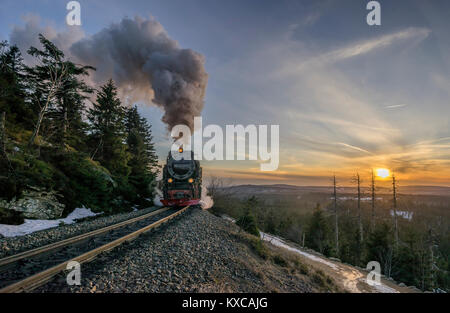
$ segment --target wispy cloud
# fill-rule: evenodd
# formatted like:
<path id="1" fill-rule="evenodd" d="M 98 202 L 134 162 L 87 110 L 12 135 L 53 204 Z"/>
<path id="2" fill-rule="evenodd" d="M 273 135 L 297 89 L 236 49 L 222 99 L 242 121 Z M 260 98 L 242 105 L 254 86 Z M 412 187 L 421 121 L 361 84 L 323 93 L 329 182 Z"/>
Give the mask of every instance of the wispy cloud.
<path id="1" fill-rule="evenodd" d="M 281 70 L 277 75 L 291 75 L 296 74 L 300 71 L 310 67 L 324 66 L 355 57 L 367 54 L 374 51 L 399 43 L 403 43 L 409 40 L 421 41 L 427 38 L 431 32 L 431 30 L 424 28 L 416 28 L 412 27 L 397 32 L 366 40 L 355 41 L 345 46 L 329 51 L 316 53 L 305 61 L 300 61 L 297 65 L 289 64 L 289 66 Z M 295 44 L 292 45 L 295 49 Z"/>
<path id="2" fill-rule="evenodd" d="M 373 154 L 372 153 L 362 148 L 352 145 L 346 143 L 338 142 L 336 144 L 350 149 L 365 153 L 369 154 Z"/>
<path id="3" fill-rule="evenodd" d="M 386 109 L 392 109 L 399 108 L 407 106 L 407 104 L 400 104 L 396 105 L 393 105 L 385 106 Z"/>
<path id="4" fill-rule="evenodd" d="M 344 47 L 324 54 L 319 56 L 316 61 L 323 63 L 331 63 L 368 53 L 381 48 L 391 45 L 400 41 L 404 41 L 410 39 L 415 39 L 422 40 L 429 36 L 430 30 L 425 28 L 410 28 L 373 39 L 356 42 Z"/>

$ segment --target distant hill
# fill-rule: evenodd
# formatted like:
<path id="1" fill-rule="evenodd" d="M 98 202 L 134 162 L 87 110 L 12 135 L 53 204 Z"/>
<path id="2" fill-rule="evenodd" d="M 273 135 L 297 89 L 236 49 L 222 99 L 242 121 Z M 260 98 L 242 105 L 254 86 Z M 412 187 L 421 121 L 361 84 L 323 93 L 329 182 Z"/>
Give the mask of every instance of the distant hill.
<path id="1" fill-rule="evenodd" d="M 279 195 L 286 194 L 322 193 L 332 193 L 334 189 L 330 186 L 299 186 L 283 184 L 263 185 L 254 185 L 248 184 L 246 185 L 233 185 L 235 186 L 225 187 L 231 191 L 238 191 L 242 194 L 271 194 L 275 193 Z M 450 187 L 434 186 L 427 186 L 414 185 L 410 186 L 399 186 L 398 190 L 400 194 L 423 195 L 431 195 L 450 196 Z M 356 188 L 357 187 L 351 187 L 346 186 L 342 187 L 338 187 L 338 193 L 354 193 Z M 386 194 L 391 192 L 390 188 L 380 187 L 377 186 L 377 194 Z M 369 188 L 363 186 L 362 190 L 369 193 Z"/>

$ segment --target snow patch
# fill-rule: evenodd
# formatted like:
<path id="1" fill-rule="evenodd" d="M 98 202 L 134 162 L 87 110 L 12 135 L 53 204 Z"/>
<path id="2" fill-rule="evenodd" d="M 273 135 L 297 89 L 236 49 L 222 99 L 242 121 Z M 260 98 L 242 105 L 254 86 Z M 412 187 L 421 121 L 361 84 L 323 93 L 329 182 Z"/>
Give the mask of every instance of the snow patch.
<path id="1" fill-rule="evenodd" d="M 316 262 L 322 263 L 330 267 L 338 273 L 342 275 L 344 285 L 350 292 L 359 293 L 362 291 L 358 288 L 358 282 L 363 282 L 361 283 L 367 284 L 366 279 L 366 275 L 362 272 L 353 268 L 339 265 L 329 261 L 326 259 L 307 252 L 301 250 L 291 246 L 282 239 L 276 236 L 272 235 L 262 232 L 260 232 L 261 239 L 265 241 L 269 242 L 274 245 L 288 250 L 296 253 L 306 257 Z M 376 284 L 372 286 L 375 292 L 386 293 L 399 293 L 396 289 L 390 287 L 380 282 L 380 284 Z M 234 219 L 224 214 L 223 213 L 222 218 L 235 224 L 235 219 Z"/>
<path id="2" fill-rule="evenodd" d="M 400 293 L 395 289 L 387 286 L 387 285 L 380 283 L 381 284 L 377 284 L 373 285 L 374 288 L 381 293 Z"/>
<path id="3" fill-rule="evenodd" d="M 266 233 L 260 232 L 262 240 L 267 241 L 274 245 L 302 255 L 314 261 L 322 263 L 334 269 L 334 270 L 338 270 L 338 268 L 335 264 L 324 259 L 309 253 L 300 250 L 291 246 L 290 246 L 281 239 L 280 238 Z"/>
<path id="4" fill-rule="evenodd" d="M 45 220 L 25 219 L 23 224 L 19 225 L 14 225 L 0 224 L 0 234 L 6 237 L 13 237 L 26 235 L 34 232 L 42 230 L 59 226 L 61 222 L 68 224 L 73 224 L 76 220 L 91 216 L 96 216 L 102 213 L 95 213 L 88 209 L 83 207 L 81 208 L 77 208 L 65 218 L 58 219 L 52 220 Z"/>
<path id="5" fill-rule="evenodd" d="M 415 212 L 405 211 L 401 211 L 397 210 L 397 216 L 399 216 L 410 221 L 411 221 L 413 217 L 413 213 Z M 391 216 L 394 216 L 394 212 L 392 209 L 390 212 Z"/>

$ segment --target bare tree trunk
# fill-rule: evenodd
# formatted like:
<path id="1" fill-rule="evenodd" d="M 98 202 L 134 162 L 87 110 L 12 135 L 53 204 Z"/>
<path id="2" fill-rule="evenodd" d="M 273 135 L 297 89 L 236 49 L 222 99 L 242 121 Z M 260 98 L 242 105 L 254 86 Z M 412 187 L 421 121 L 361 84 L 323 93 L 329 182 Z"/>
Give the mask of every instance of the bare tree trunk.
<path id="1" fill-rule="evenodd" d="M 67 111 L 66 107 L 64 107 L 63 124 L 62 131 L 62 135 L 61 144 L 64 149 L 65 147 L 67 132 L 67 126 L 68 122 L 67 117 Z"/>
<path id="2" fill-rule="evenodd" d="M 336 252 L 338 256 L 339 250 L 339 233 L 338 218 L 337 199 L 336 181 L 336 177 L 335 174 L 333 178 L 334 196 L 334 202 L 335 220 L 335 236 Z"/>
<path id="3" fill-rule="evenodd" d="M 362 244 L 363 240 L 363 229 L 362 221 L 361 202 L 361 192 L 360 185 L 361 181 L 360 180 L 360 176 L 358 172 L 357 175 L 357 180 L 358 198 L 358 215 L 359 225 L 360 241 Z"/>
<path id="4" fill-rule="evenodd" d="M 391 276 L 392 269 L 393 253 L 392 249 L 389 249 L 387 259 L 387 263 L 386 276 L 390 278 Z"/>
<path id="5" fill-rule="evenodd" d="M 29 146 L 32 146 L 34 143 L 37 136 L 38 136 L 41 124 L 47 108 L 48 107 L 47 102 L 45 106 L 40 109 L 42 110 L 40 110 L 37 123 L 35 127 L 32 135 L 29 142 Z"/>
<path id="6" fill-rule="evenodd" d="M 432 241 L 429 247 L 430 251 L 430 287 L 433 290 L 435 286 L 434 281 L 435 283 L 434 266 L 434 257 L 433 244 Z"/>
<path id="7" fill-rule="evenodd" d="M 37 123 L 34 130 L 29 142 L 29 148 L 33 145 L 36 138 L 39 134 L 40 128 L 45 114 L 49 106 L 57 91 L 63 82 L 68 69 L 65 65 L 62 65 L 60 70 L 61 72 L 59 74 L 57 69 L 51 66 L 47 67 L 50 74 L 50 81 L 51 83 L 45 104 L 40 110 Z"/>
<path id="8" fill-rule="evenodd" d="M 371 206 L 372 204 L 371 210 L 372 208 L 371 217 L 371 231 L 373 231 L 375 226 L 375 183 L 374 172 L 372 168 L 371 179 Z"/>
<path id="9" fill-rule="evenodd" d="M 99 145 L 98 145 L 93 153 L 90 158 L 91 158 L 93 161 L 99 149 L 103 144 L 103 139 L 101 136 L 100 140 Z"/>
<path id="10" fill-rule="evenodd" d="M 6 116 L 6 112 L 2 112 L 0 119 L 0 151 L 3 156 L 6 156 L 6 152 L 5 143 L 6 139 L 5 138 L 5 130 Z"/>
<path id="11" fill-rule="evenodd" d="M 0 117 L 0 157 L 4 158 L 6 162 L 8 165 L 8 176 L 12 173 L 14 176 L 14 169 L 7 154 L 6 149 L 6 129 L 5 131 L 6 125 L 6 112 L 2 112 L 1 116 Z"/>
<path id="12" fill-rule="evenodd" d="M 393 174 L 392 176 L 393 180 L 392 185 L 393 183 L 393 204 L 394 224 L 394 232 L 396 248 L 398 248 L 399 240 L 398 224 L 397 207 L 397 195 L 396 184 L 395 175 Z"/>

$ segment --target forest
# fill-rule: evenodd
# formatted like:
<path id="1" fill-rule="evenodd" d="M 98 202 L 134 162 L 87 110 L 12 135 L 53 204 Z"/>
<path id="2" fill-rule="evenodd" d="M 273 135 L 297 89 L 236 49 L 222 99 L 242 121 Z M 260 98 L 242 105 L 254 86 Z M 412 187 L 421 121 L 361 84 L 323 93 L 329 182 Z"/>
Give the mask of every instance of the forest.
<path id="1" fill-rule="evenodd" d="M 95 90 L 87 84 L 88 76 L 96 69 L 91 66 L 72 63 L 51 41 L 40 35 L 41 48 L 31 47 L 26 52 L 34 58 L 34 65 L 26 65 L 18 48 L 5 41 L 0 43 L 0 224 L 22 224 L 24 215 L 13 208 L 21 198 L 45 199 L 45 203 L 61 210 L 60 215 L 65 216 L 80 206 L 108 214 L 127 211 L 152 205 L 159 168 L 150 125 L 140 114 L 136 106 L 129 107 L 121 103 L 114 81 L 110 80 Z M 403 195 L 385 195 L 380 199 L 374 197 L 372 202 L 361 201 L 359 182 L 354 194 L 324 194 L 311 192 L 301 197 L 295 195 L 288 197 L 275 195 L 239 197 L 216 180 L 207 188 L 214 199 L 213 213 L 230 215 L 251 233 L 258 234 L 259 230 L 279 236 L 327 256 L 339 258 L 343 262 L 363 267 L 370 261 L 380 261 L 383 274 L 409 286 L 413 285 L 425 291 L 440 289 L 450 291 L 450 243 L 448 197 L 422 197 Z M 392 212 L 393 207 L 402 212 L 414 212 L 410 219 Z"/>
<path id="2" fill-rule="evenodd" d="M 152 206 L 158 168 L 150 124 L 140 114 L 136 106 L 128 107 L 121 103 L 114 81 L 110 80 L 96 90 L 85 82 L 95 68 L 88 65 L 76 64 L 67 59 L 62 51 L 44 36 L 39 35 L 41 47 L 30 47 L 26 52 L 34 58 L 33 66 L 24 64 L 22 53 L 17 47 L 5 41 L 0 43 L 0 223 L 19 224 L 23 223 L 23 214 L 12 209 L 19 199 L 26 198 L 40 201 L 49 207 L 62 210 L 61 215 L 65 216 L 78 207 L 84 207 L 107 214 Z"/>
<path id="3" fill-rule="evenodd" d="M 398 193 L 395 197 L 397 212 L 397 220 L 393 215 L 394 200 L 393 193 L 379 192 L 382 188 L 373 188 L 378 192 L 371 202 L 371 196 L 364 195 L 357 183 L 353 186 L 354 193 L 348 193 L 349 188 L 345 188 L 346 193 L 333 194 L 333 179 L 331 179 L 330 193 L 308 191 L 302 194 L 294 190 L 283 195 L 279 190 L 271 191 L 265 189 L 257 193 L 258 186 L 254 185 L 246 192 L 244 186 L 234 186 L 229 182 L 220 178 L 212 177 L 208 188 L 214 199 L 213 213 L 219 215 L 225 214 L 234 218 L 241 227 L 253 234 L 259 236 L 259 231 L 279 236 L 303 247 L 309 248 L 328 257 L 338 258 L 343 262 L 364 268 L 371 261 L 378 261 L 381 266 L 382 274 L 408 286 L 414 286 L 424 291 L 450 291 L 450 213 L 448 196 L 423 196 Z"/>

